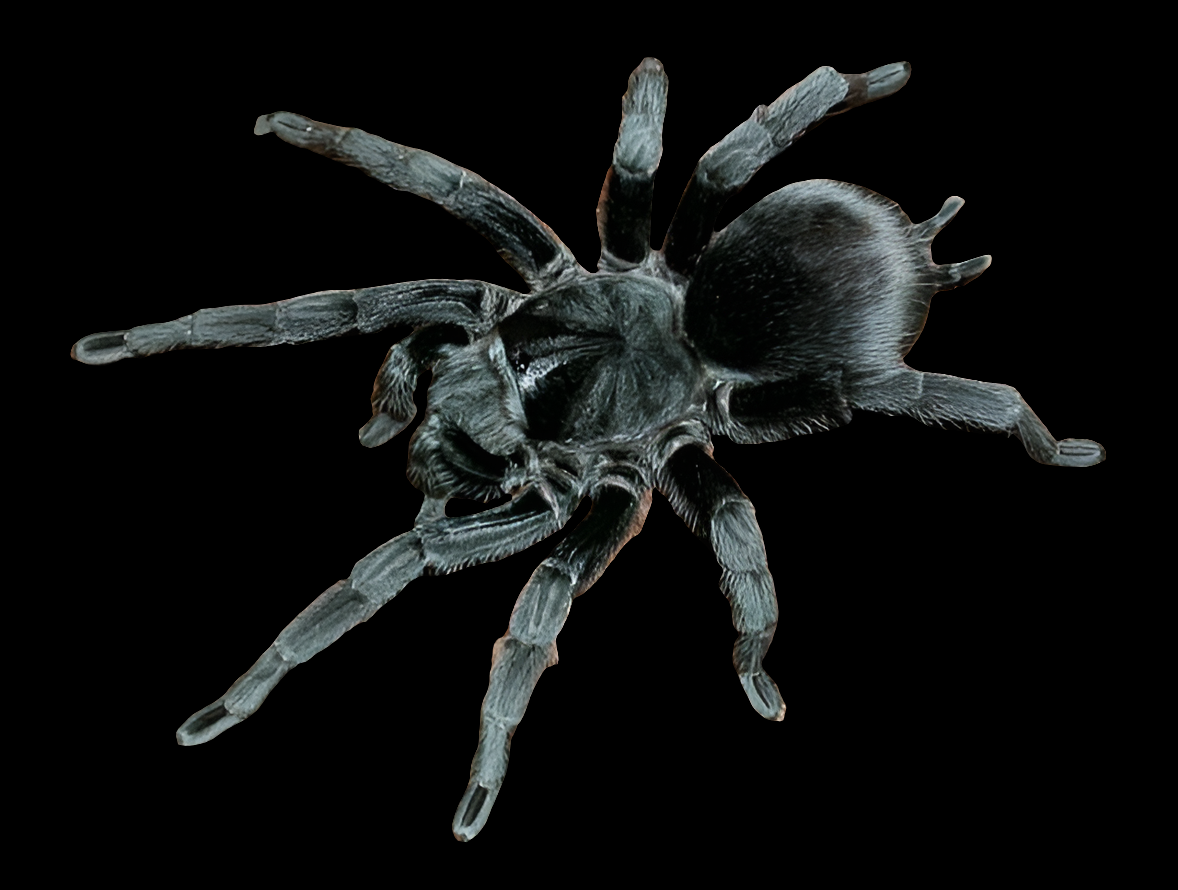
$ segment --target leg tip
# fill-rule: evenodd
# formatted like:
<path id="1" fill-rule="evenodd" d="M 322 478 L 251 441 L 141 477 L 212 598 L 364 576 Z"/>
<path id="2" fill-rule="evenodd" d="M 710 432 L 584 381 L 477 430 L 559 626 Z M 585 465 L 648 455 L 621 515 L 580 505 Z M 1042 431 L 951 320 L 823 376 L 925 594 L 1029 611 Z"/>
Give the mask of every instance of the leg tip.
<path id="1" fill-rule="evenodd" d="M 911 65 L 906 62 L 898 62 L 876 68 L 866 74 L 867 84 L 867 102 L 873 101 L 889 96 L 901 89 L 907 82 L 911 75 Z"/>
<path id="2" fill-rule="evenodd" d="M 347 129 L 321 123 L 291 112 L 280 111 L 260 116 L 255 123 L 254 131 L 256 135 L 274 134 L 284 141 L 297 146 L 322 153 L 332 148 L 347 131 Z"/>
<path id="3" fill-rule="evenodd" d="M 476 780 L 471 780 L 458 806 L 452 826 L 452 831 L 456 839 L 463 842 L 473 839 L 484 827 L 499 791 L 498 787 L 489 788 L 481 784 Z"/>
<path id="4" fill-rule="evenodd" d="M 1100 444 L 1091 440 L 1077 439 L 1065 439 L 1058 442 L 1058 451 L 1057 456 L 1053 464 L 1058 466 L 1079 467 L 1093 466 L 1104 461 L 1106 457 L 1106 451 Z"/>
<path id="5" fill-rule="evenodd" d="M 226 709 L 222 698 L 192 715 L 176 732 L 177 743 L 182 746 L 191 746 L 201 744 L 214 738 L 229 728 L 242 722 L 243 718 L 232 714 Z"/>
<path id="6" fill-rule="evenodd" d="M 752 674 L 748 674 L 740 677 L 742 685 L 750 702 L 757 713 L 766 719 L 777 722 L 783 721 L 786 710 L 786 706 L 774 681 L 765 672 L 759 671 Z"/>
<path id="7" fill-rule="evenodd" d="M 71 357 L 80 362 L 91 365 L 101 365 L 115 362 L 131 356 L 131 351 L 127 348 L 125 340 L 126 331 L 115 331 L 88 335 L 77 342 L 71 349 Z"/>

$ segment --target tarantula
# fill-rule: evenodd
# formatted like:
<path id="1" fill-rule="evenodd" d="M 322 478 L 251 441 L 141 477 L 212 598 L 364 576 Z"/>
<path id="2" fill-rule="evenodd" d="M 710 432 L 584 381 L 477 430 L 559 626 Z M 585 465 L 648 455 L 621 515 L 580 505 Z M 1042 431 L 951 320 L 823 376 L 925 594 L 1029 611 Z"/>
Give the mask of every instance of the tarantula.
<path id="1" fill-rule="evenodd" d="M 350 575 L 313 601 L 224 695 L 186 720 L 176 735 L 181 746 L 204 743 L 253 714 L 282 677 L 370 617 L 415 578 L 503 558 L 561 529 L 586 494 L 592 511 L 536 570 L 515 603 L 507 633 L 496 642 L 470 780 L 453 819 L 454 836 L 467 841 L 483 829 L 506 773 L 510 741 L 542 672 L 557 661 L 556 640 L 575 597 L 587 591 L 643 522 L 656 487 L 694 532 L 712 544 L 738 636 L 732 653 L 737 675 L 755 711 L 769 720 L 782 720 L 786 705 L 762 666 L 779 614 L 755 510 L 734 480 L 711 458 L 711 435 L 721 434 L 741 443 L 770 442 L 848 422 L 854 408 L 1017 434 L 1035 461 L 1058 466 L 1090 466 L 1104 459 L 1102 446 L 1088 440 L 1055 440 L 1014 388 L 916 371 L 902 362 L 923 328 L 933 294 L 968 283 L 989 267 L 988 256 L 946 266 L 932 263 L 930 242 L 964 204 L 952 196 L 933 218 L 914 226 L 896 204 L 862 187 L 823 179 L 792 184 L 764 198 L 718 233 L 713 229 L 721 207 L 766 163 L 827 117 L 890 95 L 907 83 L 911 68 L 902 62 L 852 76 L 821 67 L 726 136 L 701 157 L 659 250 L 650 247 L 650 212 L 669 83 L 660 62 L 648 58 L 632 73 L 622 100 L 622 122 L 596 213 L 602 249 L 596 273 L 584 270 L 553 232 L 512 198 L 473 173 L 429 153 L 283 111 L 258 118 L 255 130 L 356 167 L 387 185 L 437 202 L 485 236 L 531 288 L 526 294 L 478 281 L 431 280 L 301 296 L 271 304 L 204 309 L 174 321 L 84 337 L 72 350 L 77 361 L 96 365 L 178 349 L 305 342 L 408 323 L 417 328 L 390 349 L 373 386 L 372 417 L 358 433 L 363 446 L 380 446 L 405 429 L 417 412 L 412 398 L 419 375 L 432 368 L 427 410 L 409 445 L 408 479 L 425 494 L 415 525 L 359 561 Z M 471 516 L 447 517 L 449 498 L 490 499 L 507 493 L 511 501 Z"/>

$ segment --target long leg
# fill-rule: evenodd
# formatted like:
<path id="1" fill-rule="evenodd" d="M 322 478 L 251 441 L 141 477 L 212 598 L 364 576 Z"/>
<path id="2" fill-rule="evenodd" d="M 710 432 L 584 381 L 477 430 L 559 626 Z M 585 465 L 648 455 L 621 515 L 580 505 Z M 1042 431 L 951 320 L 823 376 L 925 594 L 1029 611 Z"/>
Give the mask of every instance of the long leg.
<path id="1" fill-rule="evenodd" d="M 557 662 L 556 638 L 565 623 L 573 599 L 592 586 L 625 543 L 640 531 L 650 503 L 650 491 L 619 480 L 595 490 L 591 512 L 536 570 L 515 603 L 507 634 L 494 645 L 488 692 L 482 706 L 479 741 L 471 769 L 469 783 L 459 803 L 452 826 L 455 837 L 463 842 L 474 837 L 484 826 L 501 787 L 507 769 L 511 737 L 522 718 L 541 672 Z"/>
<path id="2" fill-rule="evenodd" d="M 261 657 L 221 698 L 192 715 L 176 732 L 181 746 L 205 743 L 253 714 L 281 679 L 293 667 L 304 662 L 339 639 L 346 631 L 365 621 L 428 568 L 439 574 L 479 563 L 493 561 L 526 548 L 559 529 L 568 518 L 575 498 L 568 490 L 554 495 L 550 487 L 546 495 L 534 486 L 507 504 L 469 517 L 436 519 L 419 523 L 414 529 L 389 541 L 358 562 L 350 575 L 319 596 L 281 632 L 276 640 Z"/>
<path id="3" fill-rule="evenodd" d="M 860 75 L 843 75 L 828 67 L 819 68 L 768 106 L 759 106 L 749 120 L 739 126 L 701 157 L 687 186 L 668 231 L 663 248 L 668 266 L 685 274 L 690 273 L 699 254 L 711 239 L 718 214 L 726 201 L 747 184 L 762 166 L 827 117 L 887 96 L 899 90 L 908 80 L 910 69 L 907 63 L 894 63 Z"/>
<path id="4" fill-rule="evenodd" d="M 421 196 L 438 204 L 482 234 L 531 287 L 555 280 L 567 271 L 577 268 L 576 260 L 557 235 L 515 199 L 472 172 L 425 151 L 396 144 L 358 129 L 327 125 L 286 111 L 259 116 L 254 133 L 261 135 L 272 132 L 287 142 L 352 166 L 392 188 Z"/>
<path id="5" fill-rule="evenodd" d="M 219 348 L 229 346 L 260 346 L 317 341 L 356 331 L 367 333 L 400 323 L 446 323 L 482 332 L 498 321 L 523 295 L 482 281 L 437 279 L 341 291 L 326 291 L 267 304 L 206 308 L 171 322 L 138 326 L 129 330 L 94 334 L 82 338 L 72 349 L 72 356 L 83 363 L 95 365 L 111 363 L 125 358 L 152 355 L 182 348 Z"/>
<path id="6" fill-rule="evenodd" d="M 734 480 L 706 452 L 696 445 L 687 445 L 680 448 L 667 460 L 659 474 L 659 487 L 676 512 L 695 533 L 710 541 L 721 569 L 720 587 L 730 602 L 734 625 L 738 633 L 733 653 L 733 660 L 739 679 L 754 709 L 766 719 L 778 721 L 784 718 L 785 706 L 775 683 L 762 668 L 762 660 L 773 638 L 778 618 L 778 610 L 772 577 L 768 569 L 765 548 L 752 505 Z"/>
<path id="7" fill-rule="evenodd" d="M 655 175 L 662 153 L 662 131 L 667 102 L 668 80 L 658 59 L 646 58 L 630 76 L 627 90 L 622 99 L 622 119 L 610 169 L 604 182 L 597 210 L 597 222 L 602 250 L 598 268 L 621 270 L 640 264 L 650 252 L 650 219 Z"/>
<path id="8" fill-rule="evenodd" d="M 1095 465 L 1105 459 L 1105 451 L 1097 442 L 1083 439 L 1056 440 L 1015 389 L 1009 386 L 917 371 L 907 367 L 902 367 L 879 379 L 857 385 L 850 399 L 852 407 L 885 413 L 912 415 L 926 423 L 947 421 L 1016 435 L 1034 460 L 1048 465 L 1078 467 Z"/>

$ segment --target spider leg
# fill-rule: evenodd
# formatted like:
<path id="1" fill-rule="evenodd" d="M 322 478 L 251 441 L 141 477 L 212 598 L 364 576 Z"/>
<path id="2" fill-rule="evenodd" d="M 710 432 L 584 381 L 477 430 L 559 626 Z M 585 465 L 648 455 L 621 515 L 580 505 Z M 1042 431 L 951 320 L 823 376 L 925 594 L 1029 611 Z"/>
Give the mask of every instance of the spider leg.
<path id="1" fill-rule="evenodd" d="M 462 842 L 473 838 L 484 826 L 501 787 L 507 769 L 511 737 L 520 722 L 541 672 L 558 661 L 555 641 L 566 620 L 573 599 L 589 589 L 628 540 L 640 531 L 650 504 L 650 491 L 627 480 L 614 480 L 594 490 L 592 511 L 536 570 L 515 603 L 507 633 L 494 645 L 489 687 L 482 706 L 479 739 L 467 787 L 457 807 L 452 827 L 455 837 Z"/>
<path id="2" fill-rule="evenodd" d="M 762 660 L 773 638 L 778 618 L 778 610 L 772 577 L 768 569 L 765 548 L 752 505 L 733 478 L 717 464 L 707 452 L 695 445 L 685 445 L 674 452 L 659 472 L 658 487 L 693 532 L 711 543 L 721 570 L 720 587 L 730 602 L 734 626 L 739 633 L 733 651 L 733 660 L 739 679 L 754 709 L 766 719 L 780 721 L 784 718 L 785 706 L 776 684 L 762 668 Z"/>
<path id="3" fill-rule="evenodd" d="M 559 529 L 567 520 L 576 501 L 575 492 L 550 485 L 530 487 L 507 504 L 468 517 L 428 517 L 412 530 L 394 538 L 358 562 L 349 577 L 321 594 L 281 632 L 259 660 L 217 700 L 193 714 L 177 731 L 177 742 L 184 746 L 205 743 L 253 714 L 289 669 L 310 659 L 391 600 L 410 582 L 430 569 L 435 573 L 445 573 L 479 563 L 493 561 L 526 548 Z"/>
<path id="4" fill-rule="evenodd" d="M 885 413 L 909 414 L 926 423 L 948 421 L 1016 435 L 1034 460 L 1048 465 L 1078 467 L 1095 465 L 1105 459 L 1105 450 L 1096 442 L 1083 439 L 1056 440 L 1016 390 L 1010 386 L 918 371 L 904 366 L 866 384 L 857 384 L 850 398 L 852 407 Z"/>
<path id="5" fill-rule="evenodd" d="M 711 240 L 718 213 L 729 198 L 745 186 L 762 166 L 827 117 L 887 96 L 899 90 L 908 80 L 910 69 L 907 63 L 893 63 L 864 74 L 844 75 L 829 67 L 819 68 L 767 106 L 758 106 L 750 119 L 727 135 L 700 159 L 686 188 L 667 233 L 663 249 L 669 268 L 689 274 L 699 254 Z"/>
<path id="6" fill-rule="evenodd" d="M 184 348 L 219 348 L 229 346 L 261 346 L 318 341 L 355 331 L 367 333 L 401 323 L 424 324 L 451 324 L 481 332 L 493 326 L 523 295 L 509 289 L 479 281 L 435 279 L 343 291 L 325 291 L 267 304 L 206 308 L 171 322 L 142 325 L 128 330 L 87 335 L 75 344 L 70 355 L 83 363 L 97 365 Z"/>
<path id="7" fill-rule="evenodd" d="M 662 153 L 662 131 L 667 102 L 668 79 L 658 59 L 646 58 L 629 77 L 628 88 L 622 99 L 622 119 L 610 169 L 604 182 L 597 209 L 597 223 L 602 249 L 599 267 L 621 271 L 640 264 L 650 252 L 651 209 L 655 175 Z"/>
<path id="8" fill-rule="evenodd" d="M 515 199 L 472 172 L 425 151 L 396 144 L 356 128 L 345 128 L 317 122 L 291 112 L 278 112 L 258 117 L 254 132 L 259 135 L 273 132 L 282 140 L 352 166 L 394 189 L 410 192 L 439 204 L 484 236 L 511 267 L 532 287 L 553 281 L 577 267 L 575 258 L 554 232 Z"/>
<path id="9" fill-rule="evenodd" d="M 831 428 L 850 421 L 851 414 L 842 390 L 840 372 L 821 371 L 799 374 L 786 379 L 762 383 L 724 383 L 714 391 L 710 409 L 710 422 L 713 430 L 741 444 L 776 441 L 793 436 Z"/>
<path id="10" fill-rule="evenodd" d="M 447 347 L 467 344 L 467 338 L 461 330 L 449 325 L 438 325 L 421 328 L 391 347 L 377 375 L 371 399 L 372 417 L 359 432 L 360 443 L 367 447 L 376 447 L 390 440 L 404 429 L 413 419 L 417 410 L 413 398 L 419 376 L 446 353 Z"/>

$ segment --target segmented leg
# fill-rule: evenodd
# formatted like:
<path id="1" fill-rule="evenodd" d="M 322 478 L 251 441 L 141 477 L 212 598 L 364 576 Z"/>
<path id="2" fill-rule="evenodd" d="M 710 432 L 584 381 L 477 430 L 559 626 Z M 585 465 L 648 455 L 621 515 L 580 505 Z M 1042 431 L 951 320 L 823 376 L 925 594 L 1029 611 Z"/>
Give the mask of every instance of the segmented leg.
<path id="1" fill-rule="evenodd" d="M 417 410 L 413 398 L 418 378 L 452 347 L 466 344 L 469 340 L 461 329 L 450 325 L 437 325 L 419 329 L 393 346 L 389 351 L 377 375 L 371 399 L 372 417 L 359 432 L 360 443 L 367 447 L 376 447 L 390 440 L 403 430 L 413 419 Z"/>
<path id="2" fill-rule="evenodd" d="M 397 324 L 451 324 L 477 331 L 489 329 L 524 295 L 482 281 L 437 279 L 342 291 L 326 291 L 267 304 L 208 308 L 169 322 L 143 325 L 127 330 L 88 335 L 76 343 L 70 353 L 76 360 L 97 366 L 130 357 L 148 356 L 183 348 L 218 348 L 230 346 L 261 346 L 318 341 L 354 331 L 369 333 Z"/>
<path id="3" fill-rule="evenodd" d="M 338 582 L 317 598 L 281 632 L 276 640 L 261 657 L 221 698 L 192 715 L 176 732 L 179 745 L 203 744 L 253 714 L 289 669 L 310 659 L 358 624 L 365 621 L 428 568 L 443 573 L 497 559 L 526 548 L 559 529 L 567 520 L 575 501 L 573 492 L 531 487 L 508 504 L 471 516 L 430 518 L 383 545 L 357 563 L 348 579 Z"/>
<path id="4" fill-rule="evenodd" d="M 733 623 L 738 633 L 733 652 L 733 660 L 739 679 L 754 709 L 766 719 L 783 720 L 785 707 L 776 684 L 762 668 L 762 660 L 773 638 L 778 618 L 778 610 L 772 577 L 768 569 L 763 539 L 755 518 L 755 510 L 735 481 L 706 452 L 696 445 L 687 445 L 674 452 L 659 473 L 659 488 L 692 531 L 710 542 L 721 569 L 720 587 L 731 604 Z"/>
<path id="5" fill-rule="evenodd" d="M 1097 442 L 1081 439 L 1056 440 L 1015 389 L 1009 386 L 917 371 L 904 366 L 882 378 L 857 386 L 850 399 L 853 407 L 885 413 L 911 415 L 926 423 L 947 421 L 1015 435 L 1021 440 L 1029 455 L 1038 462 L 1056 466 L 1090 466 L 1104 461 L 1105 451 Z"/>
<path id="6" fill-rule="evenodd" d="M 605 485 L 594 492 L 592 511 L 537 569 L 515 603 L 507 634 L 494 645 L 488 692 L 482 706 L 479 741 L 472 765 L 469 782 L 457 808 L 452 827 L 456 838 L 463 841 L 473 838 L 483 828 L 502 785 L 508 763 L 510 743 L 542 671 L 557 662 L 556 638 L 565 623 L 573 599 L 586 591 L 596 581 L 625 543 L 640 531 L 650 503 L 650 493 L 625 482 Z"/>
<path id="7" fill-rule="evenodd" d="M 483 235 L 532 288 L 558 279 L 563 273 L 577 269 L 576 260 L 557 235 L 516 200 L 471 171 L 424 151 L 396 144 L 358 129 L 327 125 L 286 111 L 259 116 L 254 132 L 259 135 L 272 132 L 287 142 L 352 166 L 392 188 L 412 193 L 437 203 Z"/>
<path id="8" fill-rule="evenodd" d="M 610 169 L 604 182 L 597 209 L 597 224 L 602 247 L 599 269 L 620 271 L 640 264 L 650 251 L 650 221 L 655 175 L 662 153 L 662 131 L 667 103 L 668 79 L 658 59 L 646 58 L 629 77 L 628 88 L 622 99 L 622 119 Z"/>
<path id="9" fill-rule="evenodd" d="M 699 254 L 711 239 L 718 214 L 726 201 L 747 184 L 761 167 L 826 117 L 895 93 L 907 82 L 911 70 L 907 63 L 894 63 L 861 75 L 843 75 L 828 67 L 819 68 L 768 106 L 759 106 L 749 120 L 739 126 L 713 147 L 700 159 L 682 197 L 667 234 L 663 249 L 669 268 L 689 275 Z"/>
<path id="10" fill-rule="evenodd" d="M 764 383 L 725 383 L 715 390 L 710 408 L 710 424 L 713 430 L 741 444 L 777 441 L 793 436 L 831 428 L 850 421 L 851 414 L 842 390 L 841 373 L 822 369 L 812 373 L 797 374 L 786 379 Z"/>

